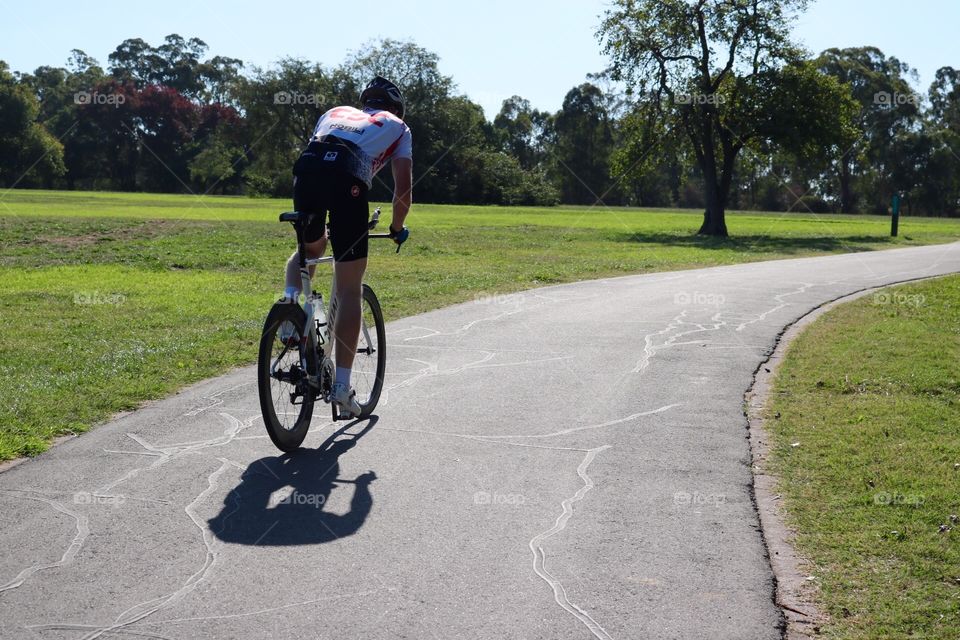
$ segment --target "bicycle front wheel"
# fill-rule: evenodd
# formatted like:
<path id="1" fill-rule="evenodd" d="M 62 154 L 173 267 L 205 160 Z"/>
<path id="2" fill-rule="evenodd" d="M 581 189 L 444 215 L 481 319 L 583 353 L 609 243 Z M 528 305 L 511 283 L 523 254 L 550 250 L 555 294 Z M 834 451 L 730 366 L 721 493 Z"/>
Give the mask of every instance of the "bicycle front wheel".
<path id="1" fill-rule="evenodd" d="M 364 283 L 362 290 L 361 311 L 361 325 L 357 348 L 352 371 L 352 382 L 361 411 L 361 417 L 367 417 L 373 412 L 379 400 L 384 380 L 386 361 L 386 345 L 384 321 L 379 301 L 371 288 Z"/>
<path id="2" fill-rule="evenodd" d="M 312 418 L 315 392 L 308 382 L 307 374 L 317 375 L 316 355 L 310 349 L 304 363 L 300 354 L 301 338 L 306 330 L 306 316 L 300 305 L 279 303 L 274 305 L 266 319 L 260 343 L 257 371 L 260 404 L 265 427 L 273 443 L 282 451 L 289 452 L 296 450 L 305 438 Z"/>

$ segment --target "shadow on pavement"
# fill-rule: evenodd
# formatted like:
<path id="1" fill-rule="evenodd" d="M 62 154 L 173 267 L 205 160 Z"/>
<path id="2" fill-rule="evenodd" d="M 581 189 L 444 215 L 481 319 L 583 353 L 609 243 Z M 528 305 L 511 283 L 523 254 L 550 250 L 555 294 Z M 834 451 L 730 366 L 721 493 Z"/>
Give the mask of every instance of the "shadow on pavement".
<path id="1" fill-rule="evenodd" d="M 788 237 L 757 234 L 735 235 L 724 238 L 691 234 L 657 233 L 639 231 L 635 233 L 620 232 L 608 235 L 613 241 L 714 250 L 727 249 L 791 254 L 814 251 L 822 252 L 839 251 L 855 252 L 872 250 L 883 244 L 891 244 L 889 237 L 862 235 L 830 236 L 810 236 Z"/>
<path id="2" fill-rule="evenodd" d="M 211 532 L 220 540 L 231 543 L 264 546 L 305 545 L 329 542 L 355 533 L 364 523 L 371 510 L 372 502 L 369 485 L 377 477 L 372 470 L 354 479 L 339 478 L 339 458 L 376 424 L 377 416 L 368 419 L 353 421 L 335 432 L 316 449 L 300 449 L 295 452 L 256 460 L 243 473 L 240 484 L 227 495 L 219 514 L 207 521 Z M 330 493 L 337 484 L 355 484 L 349 511 L 341 516 L 325 511 Z M 357 433 L 347 433 L 350 429 L 365 422 L 365 426 Z"/>

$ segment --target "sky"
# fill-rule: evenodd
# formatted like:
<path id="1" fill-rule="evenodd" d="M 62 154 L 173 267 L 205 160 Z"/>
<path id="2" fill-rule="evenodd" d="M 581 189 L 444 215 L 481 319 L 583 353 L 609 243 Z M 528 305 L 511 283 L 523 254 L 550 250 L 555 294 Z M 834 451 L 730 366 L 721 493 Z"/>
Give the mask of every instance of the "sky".
<path id="1" fill-rule="evenodd" d="M 140 37 L 156 47 L 170 33 L 203 39 L 210 47 L 208 54 L 234 57 L 264 67 L 281 58 L 293 55 L 333 67 L 372 40 L 383 38 L 410 39 L 439 55 L 441 72 L 454 78 L 459 90 L 483 106 L 487 117 L 493 119 L 504 99 L 516 94 L 527 98 L 535 108 L 552 111 L 559 109 L 567 91 L 607 65 L 594 33 L 610 0 L 484 0 L 477 2 L 410 0 L 368 2 L 279 2 L 168 0 L 157 3 L 104 0 L 89 2 L 29 2 L 0 0 L 0 57 L 15 71 L 29 72 L 41 65 L 64 66 L 72 48 L 81 49 L 107 66 L 107 57 L 123 39 Z M 925 92 L 940 66 L 960 67 L 960 43 L 955 32 L 960 21 L 960 0 L 814 0 L 794 28 L 794 38 L 815 53 L 830 47 L 876 46 L 919 70 L 918 90 Z"/>

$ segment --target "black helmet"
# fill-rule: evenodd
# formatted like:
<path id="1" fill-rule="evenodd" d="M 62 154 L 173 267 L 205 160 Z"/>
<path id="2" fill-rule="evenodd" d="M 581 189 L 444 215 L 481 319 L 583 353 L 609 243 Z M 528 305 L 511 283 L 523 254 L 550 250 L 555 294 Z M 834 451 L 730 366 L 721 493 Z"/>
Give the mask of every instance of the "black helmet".
<path id="1" fill-rule="evenodd" d="M 403 119 L 405 109 L 405 105 L 403 97 L 398 87 L 392 82 L 380 76 L 376 76 L 373 80 L 371 80 L 363 91 L 360 96 L 360 102 L 364 107 L 370 106 L 394 111 L 399 118 Z"/>

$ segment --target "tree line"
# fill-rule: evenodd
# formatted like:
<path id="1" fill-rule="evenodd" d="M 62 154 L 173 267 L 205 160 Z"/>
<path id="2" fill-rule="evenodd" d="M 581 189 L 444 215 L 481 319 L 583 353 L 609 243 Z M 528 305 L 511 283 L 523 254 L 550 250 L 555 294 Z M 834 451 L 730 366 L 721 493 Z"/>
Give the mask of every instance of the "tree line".
<path id="1" fill-rule="evenodd" d="M 944 66 L 923 95 L 913 91 L 914 69 L 875 47 L 831 49 L 811 57 L 789 41 L 788 10 L 800 0 L 624 0 L 612 3 L 597 34 L 612 66 L 568 91 L 557 112 L 539 111 L 520 95 L 508 98 L 492 121 L 440 71 L 439 56 L 413 43 L 388 39 L 372 43 L 334 67 L 289 57 L 263 69 L 234 58 L 209 55 L 204 41 L 172 34 L 156 47 L 138 38 L 125 40 L 109 56 L 106 67 L 77 49 L 64 67 L 43 66 L 30 73 L 14 73 L 0 60 L 0 186 L 289 196 L 292 165 L 321 113 L 338 104 L 356 104 L 363 85 L 376 73 L 396 80 L 408 100 L 407 121 L 414 133 L 415 201 L 436 203 L 633 205 L 704 208 L 703 232 L 725 236 L 724 209 L 885 213 L 892 193 L 902 193 L 907 214 L 960 216 L 960 70 Z M 372 198 L 387 198 L 390 177 L 383 171 Z"/>

